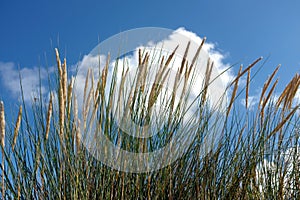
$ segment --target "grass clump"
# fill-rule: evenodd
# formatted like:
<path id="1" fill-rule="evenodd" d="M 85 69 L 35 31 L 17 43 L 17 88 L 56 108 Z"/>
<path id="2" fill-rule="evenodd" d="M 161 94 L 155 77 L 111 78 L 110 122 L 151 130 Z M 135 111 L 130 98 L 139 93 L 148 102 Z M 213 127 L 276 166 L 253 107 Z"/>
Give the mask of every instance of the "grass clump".
<path id="1" fill-rule="evenodd" d="M 189 83 L 193 77 L 193 67 L 203 44 L 202 43 L 191 64 L 183 59 L 176 73 L 172 94 L 165 106 L 167 123 L 158 125 L 159 134 L 150 138 L 134 138 L 127 135 L 118 128 L 113 119 L 115 113 L 119 110 L 123 111 L 124 119 L 130 117 L 141 123 L 155 111 L 154 106 L 158 101 L 160 95 L 164 96 L 162 85 L 166 83 L 175 51 L 167 57 L 160 57 L 158 72 L 154 75 L 156 83 L 145 88 L 145 82 L 151 70 L 150 52 L 139 51 L 139 64 L 136 78 L 131 88 L 126 87 L 127 68 L 123 66 L 120 87 L 116 86 L 117 63 L 113 71 L 113 76 L 108 83 L 109 57 L 103 70 L 99 70 L 99 78 L 95 79 L 91 69 L 87 72 L 82 104 L 77 101 L 77 94 L 74 89 L 76 82 L 76 76 L 69 79 L 66 59 L 62 62 L 56 48 L 57 74 L 57 86 L 50 94 L 48 99 L 41 99 L 32 103 L 31 111 L 24 102 L 20 107 L 15 126 L 5 125 L 4 102 L 0 102 L 0 134 L 2 155 L 1 182 L 2 199 L 291 199 L 298 199 L 300 195 L 299 145 L 299 112 L 299 105 L 295 105 L 294 98 L 300 84 L 300 76 L 296 74 L 278 98 L 274 99 L 274 93 L 278 80 L 273 81 L 278 70 L 279 65 L 264 83 L 258 106 L 254 111 L 249 108 L 249 91 L 251 80 L 251 70 L 262 58 L 257 59 L 245 69 L 240 68 L 238 74 L 227 89 L 231 92 L 225 113 L 214 112 L 209 107 L 208 89 L 211 81 L 212 62 L 208 61 L 203 87 L 194 101 L 197 105 L 196 115 L 187 122 L 187 133 L 193 131 L 196 137 L 183 156 L 163 168 L 143 173 L 132 173 L 115 170 L 98 161 L 80 142 L 84 134 L 95 124 L 103 129 L 103 133 L 117 146 L 132 152 L 149 152 L 166 144 L 176 133 L 178 126 L 182 125 L 188 107 L 185 103 L 190 90 Z M 215 148 L 203 153 L 204 137 L 218 131 L 222 132 Z M 245 110 L 241 111 L 237 99 L 245 89 Z M 177 104 L 174 100 L 181 82 L 184 87 Z M 124 105 L 113 105 L 113 101 L 120 102 L 127 90 L 129 98 L 124 100 Z M 143 133 L 152 132 L 151 128 L 138 127 L 138 129 L 130 129 Z M 247 82 L 244 88 L 240 88 L 240 79 L 246 75 Z M 125 165 L 131 164 L 129 159 Z M 186 49 L 187 54 L 189 47 L 189 43 Z M 104 92 L 109 89 L 108 95 Z"/>

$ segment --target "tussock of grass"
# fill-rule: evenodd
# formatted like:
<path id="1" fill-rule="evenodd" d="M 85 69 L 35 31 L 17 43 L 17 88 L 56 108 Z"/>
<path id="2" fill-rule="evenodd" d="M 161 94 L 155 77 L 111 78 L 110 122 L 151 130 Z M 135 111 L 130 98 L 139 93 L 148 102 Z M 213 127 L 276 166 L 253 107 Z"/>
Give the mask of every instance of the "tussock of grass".
<path id="1" fill-rule="evenodd" d="M 169 111 L 168 123 L 159 136 L 153 139 L 127 137 L 116 127 L 108 114 L 113 111 L 113 96 L 119 102 L 125 90 L 125 80 L 128 75 L 128 69 L 123 68 L 119 90 L 115 85 L 115 73 L 110 83 L 107 82 L 109 56 L 98 80 L 94 80 L 93 72 L 88 69 L 83 97 L 82 113 L 79 113 L 77 98 L 73 88 L 77 77 L 68 79 L 66 58 L 62 63 L 57 49 L 55 49 L 58 75 L 56 90 L 50 94 L 50 100 L 45 103 L 42 99 L 32 104 L 32 116 L 27 112 L 25 103 L 20 107 L 15 126 L 5 125 L 4 106 L 2 101 L 0 105 L 0 136 L 2 152 L 1 187 L 3 199 L 279 199 L 300 199 L 300 187 L 299 152 L 288 151 L 289 165 L 282 161 L 288 157 L 283 153 L 290 148 L 298 149 L 299 133 L 297 126 L 299 119 L 294 115 L 299 109 L 299 105 L 293 106 L 295 96 L 300 84 L 300 76 L 296 74 L 276 101 L 272 98 L 278 81 L 272 82 L 278 70 L 279 65 L 266 81 L 262 90 L 258 107 L 255 111 L 249 111 L 249 91 L 251 80 L 251 70 L 262 58 L 257 59 L 245 69 L 240 68 L 238 74 L 229 87 L 232 91 L 225 115 L 226 120 L 220 120 L 219 116 L 208 108 L 207 89 L 211 82 L 211 71 L 214 63 L 208 62 L 205 76 L 203 89 L 197 97 L 199 101 L 197 118 L 188 123 L 196 123 L 196 138 L 184 155 L 173 163 L 157 171 L 144 173 L 128 173 L 111 169 L 97 160 L 82 146 L 80 139 L 94 122 L 104 129 L 104 133 L 118 146 L 133 152 L 147 152 L 166 144 L 175 132 L 176 127 L 184 115 L 186 96 L 189 90 L 189 81 L 192 77 L 194 64 L 203 45 L 204 39 L 192 62 L 188 63 L 183 59 L 176 75 L 171 98 L 167 107 Z M 155 83 L 149 89 L 144 86 L 151 64 L 148 52 L 139 51 L 139 63 L 136 82 L 131 89 L 125 105 L 117 105 L 116 111 L 124 108 L 124 117 L 134 116 L 138 120 L 151 115 L 153 107 L 162 91 L 162 85 L 167 81 L 168 69 L 176 50 L 168 58 L 161 57 L 159 63 L 160 68 L 155 75 Z M 203 154 L 203 139 L 207 134 L 222 130 L 222 136 L 215 149 Z M 239 81 L 244 75 L 248 76 L 245 88 L 246 106 L 245 111 L 240 111 L 236 101 L 240 87 Z M 184 89 L 178 104 L 174 104 L 178 85 L 182 80 Z M 4 138 L 6 129 L 13 139 Z M 104 95 L 109 84 L 110 90 L 109 96 Z M 56 96 L 58 101 L 58 111 L 54 104 Z M 140 128 L 141 132 L 152 131 L 145 128 Z M 189 48 L 189 43 L 186 48 L 186 54 Z"/>

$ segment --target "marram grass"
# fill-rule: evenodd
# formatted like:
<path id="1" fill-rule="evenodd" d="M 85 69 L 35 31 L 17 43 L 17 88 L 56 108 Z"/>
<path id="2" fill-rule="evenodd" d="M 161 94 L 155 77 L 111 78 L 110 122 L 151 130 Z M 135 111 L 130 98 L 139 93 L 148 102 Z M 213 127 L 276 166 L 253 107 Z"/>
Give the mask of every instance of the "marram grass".
<path id="1" fill-rule="evenodd" d="M 28 112 L 28 105 L 24 103 L 20 108 L 14 125 L 5 122 L 4 103 L 0 101 L 0 135 L 2 154 L 1 183 L 1 199 L 296 199 L 300 199 L 299 140 L 299 111 L 299 105 L 295 105 L 294 98 L 300 84 L 300 76 L 296 74 L 276 101 L 273 97 L 278 80 L 272 83 L 279 66 L 274 71 L 265 82 L 262 90 L 258 107 L 251 111 L 249 107 L 249 93 L 251 81 L 251 70 L 262 58 L 257 59 L 245 69 L 241 67 L 236 77 L 229 86 L 231 91 L 226 112 L 226 120 L 222 121 L 222 136 L 216 148 L 206 154 L 201 153 L 203 135 L 211 133 L 214 127 L 221 125 L 205 105 L 207 101 L 207 88 L 211 82 L 211 71 L 214 63 L 208 61 L 203 89 L 198 97 L 200 112 L 196 120 L 199 126 L 196 130 L 198 135 L 185 154 L 173 163 L 157 171 L 145 173 L 128 173 L 114 170 L 92 157 L 80 142 L 81 135 L 95 122 L 103 124 L 105 134 L 116 142 L 115 144 L 131 151 L 151 151 L 154 145 L 162 145 L 172 136 L 172 132 L 164 132 L 154 142 L 143 139 L 134 140 L 130 138 L 118 139 L 119 133 L 107 115 L 112 109 L 112 96 L 121 98 L 125 89 L 124 81 L 128 73 L 128 68 L 123 68 L 119 90 L 111 89 L 108 98 L 105 93 L 106 87 L 114 88 L 115 75 L 109 83 L 107 77 L 109 61 L 109 55 L 98 80 L 94 78 L 92 70 L 88 70 L 83 96 L 82 113 L 79 113 L 77 96 L 73 89 L 76 77 L 68 79 L 66 58 L 62 63 L 57 49 L 55 49 L 57 65 L 57 87 L 53 89 L 47 102 L 42 99 L 32 103 L 32 112 Z M 145 80 L 148 75 L 150 67 L 149 52 L 139 52 L 139 67 L 137 79 L 129 92 L 129 98 L 126 105 L 117 105 L 126 113 L 132 113 L 139 119 L 138 113 L 151 113 L 153 106 L 162 90 L 161 85 L 165 82 L 176 49 L 169 57 L 161 57 L 159 63 L 160 67 L 154 81 L 161 84 L 152 85 L 151 90 L 144 87 Z M 185 95 L 189 89 L 188 81 L 192 76 L 194 60 L 190 64 L 183 60 L 176 75 L 169 107 L 174 113 L 169 115 L 167 127 L 173 127 L 184 114 L 181 112 L 185 105 Z M 239 108 L 237 98 L 245 88 L 246 108 Z M 179 82 L 183 82 L 184 88 L 178 104 L 174 103 Z M 246 75 L 246 87 L 240 89 L 240 79 Z M 149 94 L 149 101 L 143 100 Z M 196 53 L 201 51 L 202 44 Z M 186 54 L 189 48 L 187 44 Z"/>

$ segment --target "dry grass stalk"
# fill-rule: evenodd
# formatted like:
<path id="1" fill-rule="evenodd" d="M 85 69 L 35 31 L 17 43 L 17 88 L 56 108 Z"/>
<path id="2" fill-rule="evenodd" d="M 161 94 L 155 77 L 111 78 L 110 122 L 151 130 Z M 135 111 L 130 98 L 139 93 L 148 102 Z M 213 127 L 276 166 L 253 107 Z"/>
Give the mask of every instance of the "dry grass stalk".
<path id="1" fill-rule="evenodd" d="M 180 45 L 177 45 L 173 52 L 172 51 L 171 55 L 169 55 L 167 60 L 164 66 L 164 67 L 168 67 L 176 52 L 179 46 Z"/>
<path id="2" fill-rule="evenodd" d="M 19 134 L 19 129 L 21 124 L 22 114 L 22 106 L 20 106 L 19 109 L 18 115 L 14 131 L 14 133 L 12 147 L 12 151 L 14 151 L 14 148 L 17 140 L 18 132 Z"/>
<path id="3" fill-rule="evenodd" d="M 164 66 L 164 62 L 165 56 L 162 56 L 161 58 L 159 71 L 157 73 L 155 77 L 155 82 L 159 82 L 161 74 L 163 74 L 166 69 Z"/>
<path id="4" fill-rule="evenodd" d="M 297 106 L 283 119 L 273 130 L 274 131 L 270 131 L 272 132 L 267 136 L 266 141 L 281 129 L 285 124 L 293 115 L 299 108 L 299 105 Z"/>
<path id="5" fill-rule="evenodd" d="M 91 116 L 89 120 L 89 124 L 88 127 L 91 127 L 95 120 L 97 110 L 99 105 L 99 101 L 95 101 L 94 103 L 94 107 L 89 106 L 90 104 L 89 102 L 87 105 L 88 106 L 90 107 L 86 107 L 86 109 L 87 113 L 88 113 L 90 109 L 88 108 L 91 108 L 91 112 L 92 112 Z M 92 101 L 90 100 L 94 93 L 92 87 L 89 95 L 87 103 L 88 102 Z"/>
<path id="6" fill-rule="evenodd" d="M 186 60 L 188 53 L 190 45 L 191 42 L 189 41 L 185 50 L 185 52 L 182 60 L 180 69 L 179 73 L 182 74 L 183 69 L 186 64 L 187 61 Z"/>
<path id="7" fill-rule="evenodd" d="M 99 92 L 101 83 L 99 79 L 97 82 L 97 86 L 94 94 L 94 103 L 96 103 L 99 97 Z"/>
<path id="8" fill-rule="evenodd" d="M 227 110 L 226 116 L 228 117 L 229 114 L 233 104 L 235 100 L 236 93 L 237 93 L 239 78 L 241 77 L 242 65 L 241 65 L 236 79 L 234 79 L 235 82 L 233 91 L 232 93 L 230 102 L 228 107 Z"/>
<path id="9" fill-rule="evenodd" d="M 154 82 L 152 85 L 149 97 L 148 105 L 148 109 L 151 109 L 157 99 L 158 96 L 166 79 L 168 74 L 169 74 L 170 69 L 167 68 L 170 63 L 175 53 L 178 48 L 178 45 L 171 54 L 172 55 L 169 55 L 167 60 L 165 64 L 163 64 L 164 62 L 164 55 L 161 59 L 160 63 L 160 67 L 155 77 Z M 168 69 L 168 71 L 166 73 L 166 69 Z M 147 56 L 147 53 L 146 54 Z"/>
<path id="10" fill-rule="evenodd" d="M 60 87 L 59 92 L 59 126 L 60 132 L 59 132 L 61 137 L 63 136 L 64 130 L 64 123 L 65 117 L 64 119 L 65 113 L 65 104 L 63 94 L 63 89 L 64 88 Z"/>
<path id="11" fill-rule="evenodd" d="M 74 117 L 74 122 L 75 126 L 74 124 L 75 130 L 74 128 L 75 132 L 75 141 L 77 152 L 78 154 L 79 152 L 79 148 L 81 135 L 80 128 L 80 120 L 78 118 L 78 105 L 76 93 L 75 92 L 73 97 L 74 105 L 73 109 Z M 77 126 L 76 124 L 77 122 Z"/>
<path id="12" fill-rule="evenodd" d="M 276 104 L 277 110 L 281 104 L 284 103 L 283 108 L 284 111 L 286 108 L 291 109 L 291 108 L 293 101 L 294 98 L 300 85 L 300 78 L 299 74 L 296 74 L 294 77 L 288 84 L 282 93 L 279 97 Z"/>
<path id="13" fill-rule="evenodd" d="M 263 95 L 271 82 L 275 75 L 278 71 L 281 66 L 282 65 L 278 65 L 272 73 L 271 75 L 267 80 L 262 91 Z"/>
<path id="14" fill-rule="evenodd" d="M 20 200 L 21 194 L 21 187 L 20 178 L 20 174 L 18 174 L 18 181 L 17 194 L 17 200 Z"/>
<path id="15" fill-rule="evenodd" d="M 205 105 L 204 104 L 206 101 L 207 96 L 207 92 L 211 76 L 212 70 L 214 63 L 212 62 L 211 64 L 210 57 L 207 62 L 207 65 L 205 75 L 205 79 L 204 83 L 203 94 L 201 98 L 201 105 Z"/>
<path id="16" fill-rule="evenodd" d="M 90 73 L 91 85 L 90 90 L 88 95 L 86 99 L 84 99 L 85 104 L 84 107 L 83 113 L 84 125 L 84 131 L 86 130 L 87 124 L 87 116 L 91 108 L 92 113 L 91 117 L 89 120 L 89 126 L 88 126 L 89 128 L 94 121 L 96 113 L 99 103 L 95 98 L 99 98 L 94 96 L 98 93 L 94 91 L 94 74 L 92 70 L 93 69 L 90 69 L 87 75 L 89 75 Z M 76 110 L 76 118 L 78 118 L 78 111 L 77 105 L 76 106 L 75 104 Z M 92 98 L 94 102 L 94 107 L 89 106 L 91 105 Z M 86 88 L 88 88 L 88 81 L 86 81 Z M 76 136 L 77 138 L 78 136 L 78 131 L 77 129 Z M 77 120 L 75 118 L 75 122 L 78 121 L 79 124 L 79 121 Z M 76 99 L 75 103 L 77 104 L 77 101 Z M 100 84 L 98 80 L 98 85 Z M 100 90 L 102 90 L 101 88 Z M 88 77 L 87 78 L 88 80 Z M 98 91 L 98 88 L 97 89 Z M 86 94 L 86 91 L 85 92 Z"/>
<path id="17" fill-rule="evenodd" d="M 124 105 L 121 103 L 120 104 L 123 93 L 124 89 L 125 78 L 126 78 L 129 71 L 129 67 L 128 69 L 127 67 L 126 72 L 123 68 L 121 82 L 120 84 L 118 98 L 118 104 L 117 102 L 118 110 L 118 114 L 120 114 L 123 109 L 123 107 L 120 107 Z"/>
<path id="18" fill-rule="evenodd" d="M 134 89 L 133 97 L 133 101 L 131 107 L 132 108 L 134 107 L 135 101 L 140 90 L 143 90 L 144 74 L 144 73 L 148 72 L 146 70 L 148 63 L 150 54 L 147 52 L 144 57 L 141 64 L 140 62 L 138 65 L 138 71 L 137 78 Z"/>
<path id="19" fill-rule="evenodd" d="M 174 106 L 175 102 L 175 99 L 177 91 L 178 83 L 180 79 L 183 69 L 187 64 L 186 59 L 188 52 L 190 44 L 190 41 L 189 41 L 185 50 L 184 58 L 183 58 L 180 69 L 177 71 L 175 79 L 173 86 L 171 101 L 169 105 L 170 105 L 170 111 L 168 121 L 169 125 L 170 124 L 172 116 Z M 177 46 L 175 50 L 177 50 L 178 46 Z M 175 54 L 175 51 L 174 52 Z"/>
<path id="20" fill-rule="evenodd" d="M 63 74 L 61 66 L 61 62 L 58 49 L 56 48 L 55 47 L 56 58 L 58 70 L 59 74 L 58 73 L 59 77 L 62 77 Z"/>
<path id="21" fill-rule="evenodd" d="M 273 93 L 278 83 L 278 79 L 276 79 L 276 80 L 272 86 L 268 94 L 264 100 L 263 99 L 261 110 L 265 110 L 264 109 L 268 102 L 271 97 L 271 96 Z"/>
<path id="22" fill-rule="evenodd" d="M 196 54 L 194 56 L 188 71 L 188 76 L 190 74 L 191 70 L 195 63 L 197 59 L 204 44 L 206 40 L 206 38 L 205 36 L 202 40 L 202 41 L 196 52 Z"/>
<path id="23" fill-rule="evenodd" d="M 258 106 L 260 106 L 262 104 L 265 93 L 271 82 L 275 75 L 278 71 L 281 66 L 282 65 L 278 65 L 275 69 L 271 75 L 264 84 L 260 97 L 259 103 Z"/>
<path id="24" fill-rule="evenodd" d="M 196 61 L 197 60 L 203 46 L 206 40 L 206 38 L 204 37 L 194 56 L 192 61 L 189 67 L 187 61 L 186 64 L 184 76 L 184 82 L 182 92 L 180 96 L 179 102 L 184 102 L 182 101 L 185 94 L 188 81 L 194 65 Z M 213 67 L 213 62 L 212 65 L 210 69 L 207 68 L 206 75 L 208 79 L 210 79 L 212 67 Z M 188 43 L 185 54 L 187 54 L 188 48 L 189 48 L 189 44 Z M 210 64 L 207 65 L 210 66 Z M 209 83 L 209 80 L 208 81 Z M 206 94 L 205 95 L 206 97 Z"/>
<path id="25" fill-rule="evenodd" d="M 168 69 L 168 70 L 164 76 L 161 82 L 161 83 L 154 84 L 151 90 L 149 97 L 148 105 L 148 109 L 151 110 L 152 107 L 156 101 L 158 96 L 159 96 L 160 93 L 165 81 L 166 81 L 168 75 L 170 71 L 170 69 Z"/>
<path id="26" fill-rule="evenodd" d="M 108 70 L 110 59 L 110 54 L 108 54 L 106 61 L 105 67 L 103 68 L 102 73 L 101 82 L 102 80 L 102 86 L 103 92 L 104 92 L 106 85 Z"/>
<path id="27" fill-rule="evenodd" d="M 156 101 L 152 101 L 155 99 L 152 99 L 158 87 L 158 86 L 157 82 L 158 83 L 160 82 L 163 75 L 167 67 L 164 67 L 164 56 L 162 56 L 160 63 L 160 67 L 157 73 L 156 74 L 154 81 L 154 82 L 151 87 L 150 95 L 148 95 L 152 98 L 148 98 L 154 103 Z M 150 100 L 148 103 L 148 109 L 150 104 L 150 102 L 149 104 Z"/>
<path id="28" fill-rule="evenodd" d="M 84 90 L 83 101 L 83 106 L 82 110 L 84 111 L 85 102 L 88 88 L 88 83 L 89 79 L 90 69 L 88 69 L 86 77 Z"/>
<path id="29" fill-rule="evenodd" d="M 73 93 L 74 81 L 75 79 L 72 75 L 70 82 L 68 86 L 67 101 L 68 114 L 67 112 L 68 119 L 70 119 L 71 109 L 72 97 Z"/>
<path id="30" fill-rule="evenodd" d="M 289 83 L 285 88 L 279 97 L 276 104 L 277 110 L 279 108 L 281 104 L 288 94 L 288 92 L 289 92 L 291 87 L 292 87 L 291 83 Z"/>
<path id="31" fill-rule="evenodd" d="M 90 104 L 91 106 L 91 102 L 94 96 L 94 90 L 93 85 L 91 85 L 87 98 L 85 102 L 84 114 L 87 116 L 87 114 L 88 114 L 91 107 Z M 91 79 L 93 79 L 93 75 L 94 76 L 92 72 L 91 74 Z"/>
<path id="32" fill-rule="evenodd" d="M 43 195 L 40 196 L 44 197 L 42 196 L 45 195 L 45 181 L 44 174 L 45 176 L 44 171 L 44 164 L 42 164 L 42 167 L 40 171 L 41 185 L 41 190 Z"/>
<path id="33" fill-rule="evenodd" d="M 61 85 L 63 88 L 63 93 L 64 103 L 66 103 L 68 90 L 67 89 L 67 68 L 66 59 L 64 59 L 64 62 L 62 66 L 62 74 L 61 81 Z"/>
<path id="34" fill-rule="evenodd" d="M 91 73 L 90 71 L 92 70 L 88 69 L 86 77 L 85 85 L 84 90 L 83 102 L 82 109 L 83 121 L 84 131 L 86 128 L 87 112 L 86 109 L 86 102 L 87 96 L 86 98 L 88 88 L 89 74 Z"/>
<path id="35" fill-rule="evenodd" d="M 144 92 L 146 79 L 148 66 L 149 66 L 149 61 L 150 55 L 148 55 L 147 59 L 146 59 L 144 64 L 143 62 L 143 65 L 141 73 L 141 77 L 139 85 L 141 93 L 143 93 Z"/>
<path id="36" fill-rule="evenodd" d="M 138 56 L 138 62 L 139 64 L 142 63 L 142 53 L 140 48 L 139 47 Z"/>
<path id="37" fill-rule="evenodd" d="M 78 105 L 76 93 L 74 93 L 74 99 L 73 97 L 74 105 L 73 109 L 74 117 L 74 122 L 76 123 L 78 120 Z"/>
<path id="38" fill-rule="evenodd" d="M 106 59 L 106 63 L 103 69 L 102 68 L 101 76 L 101 80 L 99 77 L 97 84 L 97 88 L 95 92 L 95 99 L 94 101 L 95 103 L 99 96 L 99 92 L 102 98 L 103 101 L 105 98 L 105 94 L 104 96 L 105 90 L 107 79 L 108 69 L 110 61 L 110 54 L 108 54 Z M 99 103 L 98 101 L 97 103 Z"/>
<path id="39" fill-rule="evenodd" d="M 300 82 L 300 78 L 299 74 L 296 74 L 292 80 L 292 84 L 291 84 L 292 86 L 290 92 L 289 92 L 287 97 L 286 100 L 286 105 L 288 109 L 291 109 L 293 101 L 294 98 L 299 88 Z"/>
<path id="40" fill-rule="evenodd" d="M 252 63 L 244 70 L 238 74 L 238 76 L 231 82 L 231 86 L 236 83 L 237 80 L 241 78 L 239 77 L 242 77 L 247 71 L 248 73 L 248 70 L 255 66 L 257 63 L 263 59 L 263 57 L 261 57 L 257 59 Z"/>
<path id="41" fill-rule="evenodd" d="M 160 67 L 155 77 L 154 82 L 152 85 L 149 97 L 148 106 L 148 108 L 151 108 L 155 102 L 159 94 L 162 87 L 161 87 L 165 80 L 166 80 L 167 74 L 170 72 L 165 73 L 165 72 L 169 65 L 177 50 L 179 46 L 177 45 L 175 49 L 173 51 L 168 57 L 165 63 L 164 64 L 164 59 L 165 57 L 163 55 L 160 61 Z M 147 53 L 146 54 L 147 56 Z"/>
<path id="42" fill-rule="evenodd" d="M 186 91 L 186 86 L 187 88 L 189 78 L 193 68 L 194 64 L 191 64 L 189 68 L 188 65 L 188 61 L 186 61 L 186 66 L 184 76 L 184 82 L 183 89 L 180 98 L 179 102 L 180 101 L 181 103 L 183 99 Z M 211 74 L 214 63 L 212 63 L 211 67 L 207 72 L 206 77 L 207 75 L 208 79 L 210 79 Z M 198 56 L 202 47 L 201 45 L 198 49 L 197 53 L 195 54 L 194 59 L 197 59 Z M 204 41 L 202 41 L 202 44 L 204 44 Z M 209 83 L 209 80 L 208 81 Z"/>
<path id="43" fill-rule="evenodd" d="M 75 139 L 76 137 L 76 146 L 77 152 L 79 155 L 80 151 L 80 144 L 81 136 L 80 125 L 80 121 L 78 118 L 77 122 L 76 135 Z"/>
<path id="44" fill-rule="evenodd" d="M 66 100 L 65 95 L 66 89 L 63 88 L 65 88 L 64 83 L 66 75 L 66 69 L 65 60 L 63 68 L 65 69 L 62 69 L 61 63 L 58 51 L 59 50 L 55 49 L 56 53 L 57 65 L 59 72 L 59 97 L 58 95 L 59 101 L 59 133 L 62 140 L 63 138 L 64 129 L 65 111 L 65 102 Z"/>
<path id="45" fill-rule="evenodd" d="M 53 109 L 53 105 L 52 103 L 53 99 L 53 95 L 54 94 L 50 93 L 50 98 L 48 107 L 46 123 L 46 128 L 45 139 L 47 140 L 49 135 L 50 127 L 51 120 Z"/>
<path id="46" fill-rule="evenodd" d="M 278 81 L 278 79 L 277 79 L 271 88 L 267 96 L 267 97 L 262 100 L 262 105 L 260 111 L 261 111 L 260 116 L 261 114 L 260 120 L 261 118 L 261 126 L 263 126 L 264 115 L 264 111 L 265 107 L 267 104 L 277 85 Z"/>

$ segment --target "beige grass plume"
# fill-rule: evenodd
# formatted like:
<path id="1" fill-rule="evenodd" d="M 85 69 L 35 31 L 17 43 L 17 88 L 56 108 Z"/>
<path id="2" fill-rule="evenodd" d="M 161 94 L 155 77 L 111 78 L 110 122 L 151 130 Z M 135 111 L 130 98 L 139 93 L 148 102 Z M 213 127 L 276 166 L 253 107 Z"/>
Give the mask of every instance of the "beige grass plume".
<path id="1" fill-rule="evenodd" d="M 53 109 L 52 100 L 53 102 L 52 98 L 53 100 L 53 95 L 54 94 L 50 93 L 50 98 L 49 102 L 47 115 L 46 128 L 45 139 L 47 140 L 49 135 L 50 125 L 52 115 Z"/>
<path id="2" fill-rule="evenodd" d="M 236 95 L 239 83 L 239 80 L 241 76 L 242 72 L 242 65 L 241 65 L 237 76 L 234 80 L 233 84 L 234 83 L 233 93 L 232 91 L 231 99 L 229 103 L 229 107 L 228 105 L 226 116 L 228 116 L 231 110 L 233 104 L 235 100 Z"/>
<path id="3" fill-rule="evenodd" d="M 67 76 L 67 68 L 66 59 L 64 59 L 64 61 L 62 65 L 62 73 L 61 82 L 61 86 L 63 89 L 63 96 L 64 102 L 66 105 L 67 101 L 68 85 L 67 81 L 68 83 Z"/>
<path id="4" fill-rule="evenodd" d="M 77 153 L 79 153 L 80 149 L 80 144 L 81 134 L 80 127 L 81 129 L 80 124 L 80 120 L 78 118 L 78 105 L 76 93 L 75 92 L 73 97 L 74 105 L 73 109 L 74 117 L 74 121 L 75 125 L 77 122 L 77 126 L 75 128 L 75 138 Z"/>
<path id="5" fill-rule="evenodd" d="M 279 97 L 276 104 L 277 110 L 282 103 L 283 103 L 283 109 L 287 109 L 285 108 L 291 109 L 291 108 L 293 101 L 294 98 L 300 86 L 300 75 L 298 74 L 296 74 L 293 78 L 288 84 L 282 93 Z"/>
<path id="6" fill-rule="evenodd" d="M 271 75 L 264 84 L 261 94 L 258 106 L 260 107 L 263 103 L 263 100 L 266 92 L 268 88 L 271 83 L 271 82 L 281 66 L 282 65 L 278 65 Z"/>
<path id="7" fill-rule="evenodd" d="M 75 78 L 72 75 L 70 82 L 68 86 L 67 97 L 67 110 L 68 108 L 67 113 L 68 119 L 70 119 L 71 111 L 71 106 L 72 100 L 73 90 Z"/>
<path id="8" fill-rule="evenodd" d="M 58 49 L 55 48 L 57 64 L 58 69 L 59 73 L 59 97 L 58 95 L 59 103 L 59 132 L 61 139 L 62 139 L 64 131 L 65 110 L 66 94 L 67 90 L 66 85 L 67 70 L 66 69 L 66 60 L 64 60 L 64 62 L 63 66 L 61 66 L 61 62 L 59 54 Z"/>
<path id="9" fill-rule="evenodd" d="M 20 125 L 21 125 L 22 113 L 22 106 L 20 106 L 19 109 L 18 115 L 14 131 L 14 133 L 12 147 L 12 151 L 14 151 L 14 147 L 15 147 L 19 131 Z"/>

